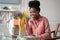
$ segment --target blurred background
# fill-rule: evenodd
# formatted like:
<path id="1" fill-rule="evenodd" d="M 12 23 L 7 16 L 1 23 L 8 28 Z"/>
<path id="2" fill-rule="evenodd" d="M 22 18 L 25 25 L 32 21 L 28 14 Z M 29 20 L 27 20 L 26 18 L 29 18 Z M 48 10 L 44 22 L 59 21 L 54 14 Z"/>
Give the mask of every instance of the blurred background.
<path id="1" fill-rule="evenodd" d="M 28 17 L 30 17 L 28 3 L 29 1 L 33 1 L 31 0 L 0 0 L 0 40 L 12 40 L 12 36 L 10 35 L 13 35 L 12 31 L 14 30 L 12 29 L 14 26 L 13 22 L 14 18 L 14 14 L 15 15 L 20 13 L 20 15 L 24 13 L 24 11 L 28 11 Z M 40 1 L 41 6 L 40 4 L 41 11 L 40 14 L 48 18 L 50 24 L 50 28 L 52 32 L 55 28 L 57 23 L 60 23 L 60 0 L 37 0 Z M 59 33 L 58 34 L 59 36 Z"/>

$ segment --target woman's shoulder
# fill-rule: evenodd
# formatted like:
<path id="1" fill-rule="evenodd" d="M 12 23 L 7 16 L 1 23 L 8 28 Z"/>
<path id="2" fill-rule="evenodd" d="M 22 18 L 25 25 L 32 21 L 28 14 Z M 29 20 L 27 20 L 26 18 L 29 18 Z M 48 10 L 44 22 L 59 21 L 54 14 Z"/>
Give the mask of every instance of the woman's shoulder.
<path id="1" fill-rule="evenodd" d="M 42 19 L 47 20 L 48 20 L 48 18 L 44 16 L 42 16 Z"/>

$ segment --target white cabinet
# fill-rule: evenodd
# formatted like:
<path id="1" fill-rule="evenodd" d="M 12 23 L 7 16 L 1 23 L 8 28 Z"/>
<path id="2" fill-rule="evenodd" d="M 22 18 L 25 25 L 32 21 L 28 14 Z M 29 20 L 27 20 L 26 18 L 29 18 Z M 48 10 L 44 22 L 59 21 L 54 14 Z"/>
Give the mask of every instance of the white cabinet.
<path id="1" fill-rule="evenodd" d="M 12 18 L 12 15 L 17 12 L 14 10 L 0 10 L 0 29 L 4 34 L 5 35 L 9 35 L 10 34 L 9 31 L 9 22 Z"/>
<path id="2" fill-rule="evenodd" d="M 0 10 L 0 24 L 3 23 L 5 23 L 9 21 L 14 13 L 16 13 L 16 11 L 14 10 Z"/>

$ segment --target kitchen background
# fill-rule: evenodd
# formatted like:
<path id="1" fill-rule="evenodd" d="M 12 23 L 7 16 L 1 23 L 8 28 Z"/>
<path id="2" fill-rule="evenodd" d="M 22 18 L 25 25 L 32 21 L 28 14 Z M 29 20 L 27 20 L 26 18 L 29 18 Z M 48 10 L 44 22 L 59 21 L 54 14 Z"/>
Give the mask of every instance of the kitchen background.
<path id="1" fill-rule="evenodd" d="M 3 7 L 4 9 L 4 7 L 8 7 L 10 11 L 16 11 L 16 13 L 21 12 L 22 13 L 26 10 L 29 12 L 28 2 L 32 0 L 8 0 L 10 1 L 6 0 L 0 0 L 0 35 L 1 35 L 0 38 L 2 40 L 2 37 L 1 36 L 4 35 L 12 35 L 12 34 L 11 30 L 12 32 L 11 28 L 13 27 L 13 22 L 12 24 L 13 18 L 12 13 L 8 12 L 10 13 L 7 12 L 7 13 L 2 12 L 1 14 L 1 11 L 4 11 Z M 41 10 L 40 14 L 48 18 L 50 25 L 50 27 L 51 31 L 55 29 L 57 23 L 60 23 L 60 0 L 39 0 L 41 4 L 40 6 Z M 11 40 L 11 39 L 12 38 L 8 39 Z M 6 40 L 8 40 L 7 38 Z M 59 27 L 59 29 L 60 29 L 60 28 Z M 59 33 L 58 34 L 59 36 Z M 5 38 L 5 37 L 4 36 L 4 38 Z"/>

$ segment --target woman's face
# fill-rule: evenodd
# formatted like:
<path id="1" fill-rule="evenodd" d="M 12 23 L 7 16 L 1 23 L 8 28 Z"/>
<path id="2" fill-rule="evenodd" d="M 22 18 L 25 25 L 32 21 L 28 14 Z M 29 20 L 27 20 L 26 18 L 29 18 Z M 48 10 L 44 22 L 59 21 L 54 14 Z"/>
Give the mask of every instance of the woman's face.
<path id="1" fill-rule="evenodd" d="M 35 9 L 37 8 L 30 8 L 30 16 L 34 18 L 37 18 L 39 15 L 39 11 L 37 10 Z"/>

